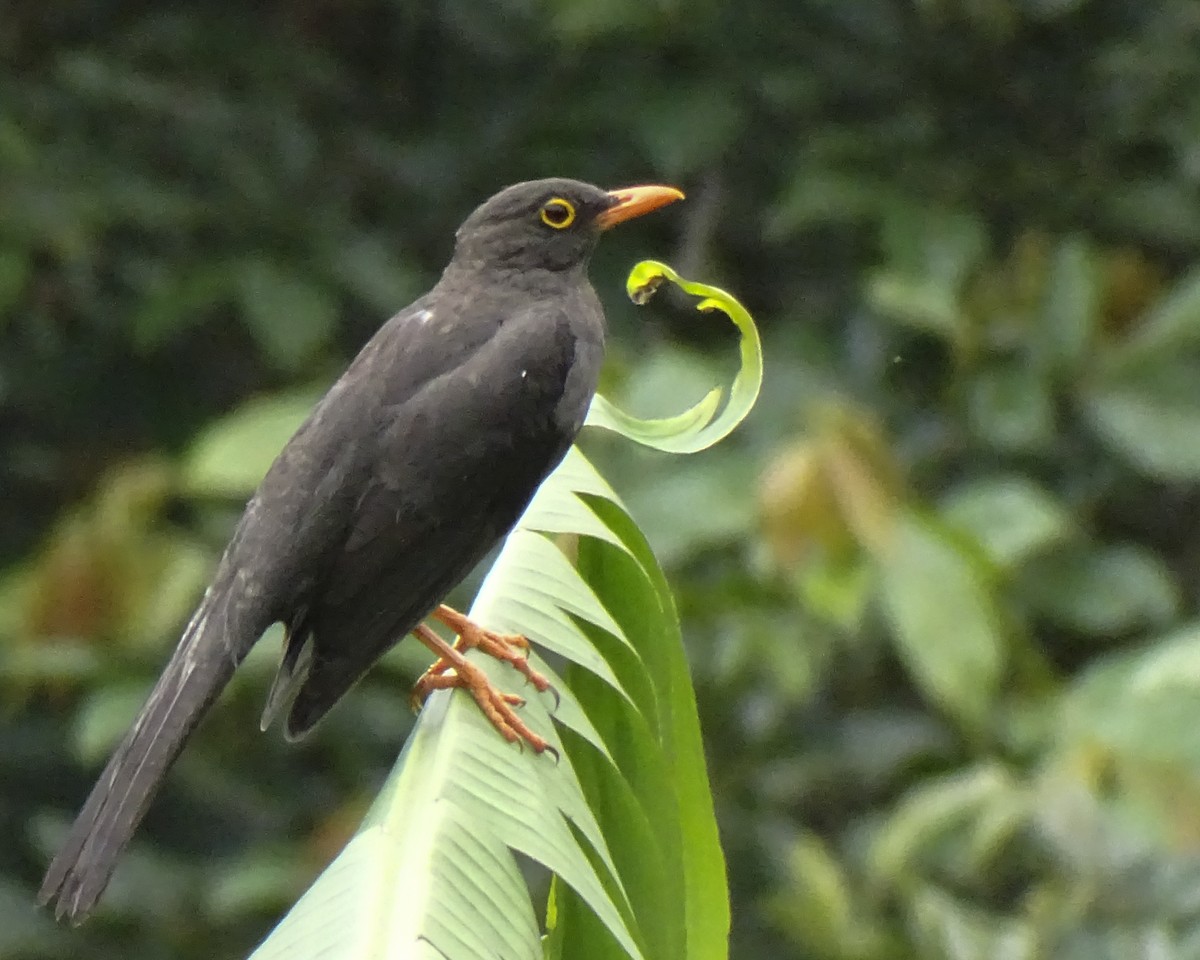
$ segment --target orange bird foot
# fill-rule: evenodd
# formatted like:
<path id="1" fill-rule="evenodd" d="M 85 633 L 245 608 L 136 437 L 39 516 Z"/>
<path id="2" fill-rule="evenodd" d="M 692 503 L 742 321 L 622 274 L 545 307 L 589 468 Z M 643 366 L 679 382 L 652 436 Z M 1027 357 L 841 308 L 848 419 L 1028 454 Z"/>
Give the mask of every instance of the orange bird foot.
<path id="1" fill-rule="evenodd" d="M 476 649 L 510 665 L 525 677 L 539 692 L 554 691 L 548 680 L 528 664 L 529 643 L 525 637 L 486 630 L 457 611 L 441 605 L 431 615 L 458 634 L 452 646 L 422 623 L 412 633 L 438 657 L 415 684 L 410 701 L 416 710 L 432 692 L 439 689 L 461 688 L 469 692 L 488 720 L 508 742 L 525 742 L 537 753 L 556 751 L 520 719 L 515 709 L 524 705 L 525 700 L 519 696 L 498 691 L 479 667 L 469 662 L 464 655 L 467 650 Z"/>

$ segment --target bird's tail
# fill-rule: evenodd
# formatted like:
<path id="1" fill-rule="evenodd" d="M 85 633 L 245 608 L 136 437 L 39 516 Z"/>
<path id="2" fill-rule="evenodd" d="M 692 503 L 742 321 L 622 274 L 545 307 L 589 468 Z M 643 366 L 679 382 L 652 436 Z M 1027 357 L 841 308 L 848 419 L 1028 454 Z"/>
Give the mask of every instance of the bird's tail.
<path id="1" fill-rule="evenodd" d="M 42 905 L 56 900 L 55 915 L 77 924 L 91 910 L 107 885 L 118 858 L 138 826 L 165 775 L 196 725 L 232 676 L 237 660 L 224 641 L 224 612 L 229 599 L 211 588 L 187 627 L 176 650 L 130 730 L 115 751 L 73 825 L 64 845 L 49 867 L 38 895 Z"/>

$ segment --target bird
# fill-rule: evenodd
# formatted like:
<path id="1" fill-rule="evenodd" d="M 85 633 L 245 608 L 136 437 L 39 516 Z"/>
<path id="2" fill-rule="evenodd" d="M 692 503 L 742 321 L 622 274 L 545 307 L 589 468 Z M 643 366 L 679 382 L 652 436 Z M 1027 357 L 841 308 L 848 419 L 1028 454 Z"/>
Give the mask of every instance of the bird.
<path id="1" fill-rule="evenodd" d="M 512 528 L 538 488 L 574 443 L 595 392 L 604 352 L 605 319 L 586 269 L 602 232 L 684 197 L 676 187 L 647 185 L 611 190 L 563 177 L 514 183 L 478 206 L 458 227 L 451 259 L 434 287 L 380 327 L 283 448 L 248 502 L 203 597 L 133 724 L 119 743 L 48 868 L 37 900 L 76 925 L 94 908 L 168 770 L 247 654 L 270 625 L 284 623 L 282 659 L 264 711 L 263 727 L 283 713 L 289 740 L 307 733 L 387 650 L 411 633 L 438 657 L 413 690 L 418 701 L 432 690 L 459 686 L 472 696 L 501 736 L 540 752 L 549 746 L 515 714 L 521 698 L 498 691 L 464 653 L 473 647 L 509 663 L 543 692 L 550 684 L 528 664 L 524 637 L 494 633 L 440 602 Z M 425 624 L 428 618 L 441 622 L 458 636 L 452 645 Z"/>

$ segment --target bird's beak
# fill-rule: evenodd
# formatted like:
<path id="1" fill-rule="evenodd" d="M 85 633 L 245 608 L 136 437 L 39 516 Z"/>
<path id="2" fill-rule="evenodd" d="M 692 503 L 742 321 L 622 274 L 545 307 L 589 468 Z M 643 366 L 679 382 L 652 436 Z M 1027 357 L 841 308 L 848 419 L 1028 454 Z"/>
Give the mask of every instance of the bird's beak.
<path id="1" fill-rule="evenodd" d="M 606 230 L 617 224 L 642 215 L 684 198 L 683 192 L 673 187 L 657 185 L 646 185 L 624 188 L 610 191 L 608 195 L 616 202 L 596 217 L 596 221 L 601 230 Z"/>

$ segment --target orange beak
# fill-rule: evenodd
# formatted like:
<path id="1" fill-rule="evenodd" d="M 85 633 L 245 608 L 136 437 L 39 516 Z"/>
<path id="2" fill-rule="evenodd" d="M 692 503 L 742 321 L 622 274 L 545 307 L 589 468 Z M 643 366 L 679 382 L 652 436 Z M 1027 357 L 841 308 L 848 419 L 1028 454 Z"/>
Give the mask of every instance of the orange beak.
<path id="1" fill-rule="evenodd" d="M 646 185 L 618 189 L 609 192 L 609 196 L 616 200 L 615 204 L 597 216 L 596 221 L 601 230 L 606 230 L 617 224 L 648 213 L 676 201 L 684 199 L 683 192 L 673 187 L 654 185 Z"/>

